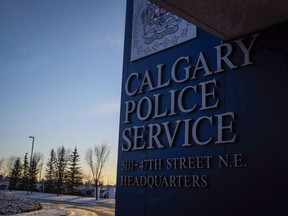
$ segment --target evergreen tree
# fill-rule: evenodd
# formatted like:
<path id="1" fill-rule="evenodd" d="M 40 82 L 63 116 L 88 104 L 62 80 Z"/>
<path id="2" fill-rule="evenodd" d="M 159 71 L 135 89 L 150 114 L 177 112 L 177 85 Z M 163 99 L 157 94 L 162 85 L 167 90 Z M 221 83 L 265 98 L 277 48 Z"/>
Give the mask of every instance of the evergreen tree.
<path id="1" fill-rule="evenodd" d="M 10 190 L 17 189 L 19 188 L 17 186 L 20 181 L 22 174 L 22 166 L 20 158 L 17 158 L 12 167 L 11 174 L 9 178 L 10 182 Z"/>
<path id="2" fill-rule="evenodd" d="M 30 171 L 30 189 L 32 194 L 32 191 L 35 191 L 36 187 L 37 180 L 37 176 L 39 172 L 38 165 L 39 161 L 36 156 L 37 155 L 34 155 L 32 161 L 31 160 Z"/>
<path id="3" fill-rule="evenodd" d="M 81 168 L 79 164 L 80 160 L 80 157 L 77 150 L 77 148 L 76 146 L 74 150 L 71 154 L 69 158 L 68 165 L 68 171 L 67 182 L 69 190 L 71 194 L 76 195 L 77 193 L 77 187 L 81 185 L 82 185 L 82 172 Z"/>
<path id="4" fill-rule="evenodd" d="M 66 174 L 68 161 L 70 153 L 69 154 L 69 149 L 67 149 L 63 146 L 57 149 L 57 164 L 56 168 L 57 182 L 57 196 L 58 196 L 62 193 L 63 193 L 64 186 Z"/>
<path id="5" fill-rule="evenodd" d="M 21 188 L 19 189 L 23 190 L 27 190 L 30 188 L 28 187 L 29 181 L 29 166 L 28 157 L 28 153 L 26 153 L 24 157 L 23 164 L 22 177 Z"/>
<path id="6" fill-rule="evenodd" d="M 53 148 L 50 152 L 50 158 L 46 165 L 47 166 L 46 171 L 46 176 L 45 174 L 46 182 L 46 192 L 51 193 L 57 192 L 56 191 L 56 168 L 57 162 L 56 155 L 54 150 Z"/>

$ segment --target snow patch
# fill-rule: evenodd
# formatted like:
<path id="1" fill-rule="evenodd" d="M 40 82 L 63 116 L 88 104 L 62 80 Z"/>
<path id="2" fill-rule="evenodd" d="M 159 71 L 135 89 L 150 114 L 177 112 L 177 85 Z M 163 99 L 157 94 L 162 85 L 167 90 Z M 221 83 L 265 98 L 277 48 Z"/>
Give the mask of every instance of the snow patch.
<path id="1" fill-rule="evenodd" d="M 0 191 L 0 215 L 12 215 L 24 212 L 29 212 L 38 210 L 42 209 L 42 207 L 40 203 L 32 200 L 21 197 L 17 197 L 12 194 L 5 193 L 1 193 Z"/>

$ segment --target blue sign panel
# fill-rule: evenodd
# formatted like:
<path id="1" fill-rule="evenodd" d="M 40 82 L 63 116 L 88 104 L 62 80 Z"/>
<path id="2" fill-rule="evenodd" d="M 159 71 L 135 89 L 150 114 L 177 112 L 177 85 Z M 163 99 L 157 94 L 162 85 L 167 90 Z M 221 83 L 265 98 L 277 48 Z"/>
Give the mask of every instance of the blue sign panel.
<path id="1" fill-rule="evenodd" d="M 288 25 L 284 24 L 231 41 L 223 41 L 186 22 L 181 24 L 180 19 L 155 5 L 144 1 L 128 1 L 127 10 L 124 61 L 122 87 L 116 201 L 116 216 L 203 215 L 279 215 L 288 213 L 287 185 L 288 181 L 288 151 L 286 134 L 288 118 L 286 114 L 288 93 L 287 58 L 288 44 L 286 40 Z M 175 28 L 184 29 L 191 33 L 184 36 L 179 43 L 152 51 L 155 44 L 172 41 L 173 36 L 180 37 Z M 147 33 L 151 28 L 155 30 L 147 37 Z M 139 34 L 143 36 L 141 43 Z"/>

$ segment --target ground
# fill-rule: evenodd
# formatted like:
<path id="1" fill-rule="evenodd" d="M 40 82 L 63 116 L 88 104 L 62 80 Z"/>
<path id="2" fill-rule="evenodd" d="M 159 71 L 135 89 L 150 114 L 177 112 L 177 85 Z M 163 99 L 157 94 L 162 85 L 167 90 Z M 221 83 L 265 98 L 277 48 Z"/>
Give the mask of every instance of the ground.
<path id="1" fill-rule="evenodd" d="M 0 194 L 7 196 L 11 196 L 16 197 L 22 200 L 33 200 L 41 203 L 43 208 L 34 212 L 24 213 L 17 214 L 16 216 L 67 216 L 65 215 L 74 216 L 115 216 L 115 199 L 100 199 L 96 201 L 95 198 L 89 197 L 83 197 L 64 195 L 57 196 L 56 194 L 35 193 L 31 194 L 24 191 L 11 191 L 13 192 L 5 191 L 0 191 Z M 8 215 L 13 215 L 13 213 Z M 0 203 L 2 204 L 2 200 Z"/>

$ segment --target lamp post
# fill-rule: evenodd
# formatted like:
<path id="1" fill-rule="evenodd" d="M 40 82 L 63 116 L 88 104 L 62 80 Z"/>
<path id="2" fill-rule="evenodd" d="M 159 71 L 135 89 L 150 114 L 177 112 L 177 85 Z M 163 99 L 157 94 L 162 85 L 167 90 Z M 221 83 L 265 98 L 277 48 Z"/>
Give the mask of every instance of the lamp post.
<path id="1" fill-rule="evenodd" d="M 30 172 L 30 176 L 29 180 L 30 180 L 29 184 L 31 195 L 32 193 L 32 184 L 31 186 L 32 180 L 32 161 L 33 153 L 34 145 L 34 141 L 35 137 L 31 136 L 28 137 L 31 138 L 32 138 L 32 145 L 30 159 L 30 170 L 29 168 Z"/>

